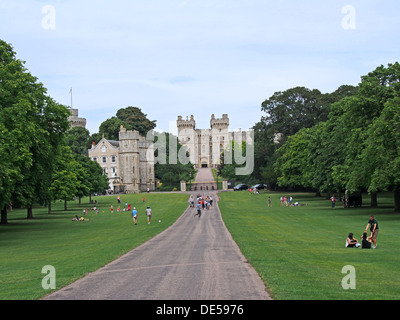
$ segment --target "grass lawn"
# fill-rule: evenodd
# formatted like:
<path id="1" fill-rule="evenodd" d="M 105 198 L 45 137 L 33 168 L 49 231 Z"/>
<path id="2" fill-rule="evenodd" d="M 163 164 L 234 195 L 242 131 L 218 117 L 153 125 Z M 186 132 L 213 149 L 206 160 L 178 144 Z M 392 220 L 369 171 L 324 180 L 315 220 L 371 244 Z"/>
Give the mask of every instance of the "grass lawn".
<path id="1" fill-rule="evenodd" d="M 76 215 L 82 216 L 83 208 L 91 209 L 87 198 L 83 200 L 80 208 L 77 201 L 68 202 L 68 212 L 63 211 L 64 206 L 62 201 L 52 205 L 54 214 L 48 215 L 47 208 L 34 208 L 34 220 L 26 220 L 26 210 L 14 210 L 8 214 L 9 225 L 0 226 L 0 300 L 23 300 L 38 299 L 49 293 L 42 288 L 42 279 L 47 275 L 41 273 L 44 266 L 49 265 L 54 266 L 56 270 L 56 284 L 58 289 L 67 285 L 87 274 L 96 270 L 143 243 L 173 224 L 188 206 L 187 200 L 188 196 L 184 194 L 152 194 L 122 195 L 121 209 L 126 201 L 139 210 L 138 225 L 134 227 L 130 211 L 117 213 L 117 196 L 96 197 L 100 210 L 99 215 L 90 210 L 86 218 L 90 221 L 78 222 L 72 222 L 72 218 Z M 153 213 L 152 223 L 148 226 L 145 211 L 147 205 L 151 206 Z M 114 214 L 110 209 L 111 203 L 114 207 Z M 143 204 L 143 196 L 147 202 Z"/>
<path id="2" fill-rule="evenodd" d="M 279 197 L 284 194 L 266 193 L 257 196 L 245 191 L 221 193 L 219 206 L 226 225 L 245 256 L 261 276 L 273 298 L 279 300 L 339 300 L 400 299 L 400 214 L 393 214 L 393 198 L 391 193 L 378 196 L 378 202 L 381 207 L 377 209 L 369 208 L 369 196 L 364 196 L 364 208 L 343 209 L 339 202 L 336 209 L 331 209 L 331 201 L 316 197 L 312 194 L 291 194 L 295 200 L 308 205 L 301 207 L 281 207 Z M 370 214 L 374 214 L 379 224 L 380 231 L 376 249 L 345 248 L 345 240 L 351 231 L 358 240 L 365 228 Z M 356 290 L 343 290 L 342 280 L 347 274 L 342 274 L 342 268 L 348 265 L 354 266 L 356 273 Z M 272 208 L 267 208 L 267 199 L 270 194 L 272 201 Z"/>

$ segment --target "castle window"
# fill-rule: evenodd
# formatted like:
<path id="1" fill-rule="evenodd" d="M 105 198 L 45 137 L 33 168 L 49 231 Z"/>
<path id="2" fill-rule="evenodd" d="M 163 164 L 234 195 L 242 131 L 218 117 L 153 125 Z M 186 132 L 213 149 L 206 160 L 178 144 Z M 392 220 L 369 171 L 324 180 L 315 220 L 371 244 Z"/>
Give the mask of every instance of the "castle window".
<path id="1" fill-rule="evenodd" d="M 96 162 L 97 162 L 98 158 L 97 160 L 97 157 L 93 157 L 93 159 L 92 160 Z"/>
<path id="2" fill-rule="evenodd" d="M 102 152 L 106 152 L 106 146 L 102 146 Z"/>
<path id="3" fill-rule="evenodd" d="M 116 156 L 112 156 L 111 159 L 111 161 L 112 163 L 116 163 Z"/>
<path id="4" fill-rule="evenodd" d="M 102 157 L 102 163 L 107 163 L 107 157 Z"/>

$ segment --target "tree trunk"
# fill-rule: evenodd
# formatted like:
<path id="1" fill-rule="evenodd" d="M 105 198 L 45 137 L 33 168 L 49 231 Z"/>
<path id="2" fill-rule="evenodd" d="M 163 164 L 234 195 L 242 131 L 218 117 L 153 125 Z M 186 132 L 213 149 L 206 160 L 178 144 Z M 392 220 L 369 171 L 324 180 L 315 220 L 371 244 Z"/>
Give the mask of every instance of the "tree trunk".
<path id="1" fill-rule="evenodd" d="M 1 219 L 0 224 L 3 225 L 8 224 L 7 215 L 7 206 L 5 205 L 1 210 Z"/>
<path id="2" fill-rule="evenodd" d="M 81 207 L 81 197 L 79 197 L 79 202 L 78 206 Z"/>
<path id="3" fill-rule="evenodd" d="M 394 193 L 395 210 L 395 212 L 400 213 L 400 186 L 399 188 L 395 188 Z"/>
<path id="4" fill-rule="evenodd" d="M 48 206 L 48 214 L 51 214 L 52 213 L 51 208 L 51 201 L 49 201 Z"/>
<path id="5" fill-rule="evenodd" d="M 31 204 L 31 205 L 27 207 L 27 219 L 33 219 L 33 204 Z"/>
<path id="6" fill-rule="evenodd" d="M 67 200 L 65 200 L 64 205 L 64 210 L 67 211 Z"/>
<path id="7" fill-rule="evenodd" d="M 371 206 L 372 208 L 376 208 L 378 207 L 377 196 L 377 192 L 371 192 Z"/>

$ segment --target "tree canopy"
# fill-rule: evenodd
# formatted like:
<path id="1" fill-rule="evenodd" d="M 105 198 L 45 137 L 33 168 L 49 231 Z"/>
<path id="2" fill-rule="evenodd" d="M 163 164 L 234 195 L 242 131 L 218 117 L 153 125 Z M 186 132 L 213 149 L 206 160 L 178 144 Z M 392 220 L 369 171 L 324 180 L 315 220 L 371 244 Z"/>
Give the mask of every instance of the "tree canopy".
<path id="1" fill-rule="evenodd" d="M 395 211 L 400 211 L 400 178 L 399 174 L 400 154 L 400 64 L 396 62 L 387 66 L 381 66 L 362 78 L 355 95 L 343 98 L 339 101 L 332 104 L 326 121 L 321 122 L 309 129 L 303 129 L 288 138 L 287 142 L 282 145 L 278 151 L 279 157 L 275 164 L 275 168 L 278 175 L 278 182 L 280 186 L 310 186 L 321 192 L 334 192 L 348 190 L 352 191 L 363 190 L 368 191 L 373 199 L 371 203 L 376 206 L 376 193 L 380 191 L 394 191 L 394 197 Z"/>

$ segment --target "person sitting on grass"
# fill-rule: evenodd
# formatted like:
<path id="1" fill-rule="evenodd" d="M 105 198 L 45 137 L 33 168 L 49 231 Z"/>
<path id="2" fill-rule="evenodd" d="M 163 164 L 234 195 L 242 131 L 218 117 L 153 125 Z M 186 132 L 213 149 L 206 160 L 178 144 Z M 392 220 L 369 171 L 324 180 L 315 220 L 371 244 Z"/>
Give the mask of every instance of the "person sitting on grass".
<path id="1" fill-rule="evenodd" d="M 84 217 L 79 218 L 77 215 L 71 220 L 74 221 L 89 221 L 89 219 L 85 219 Z"/>
<path id="2" fill-rule="evenodd" d="M 368 237 L 366 232 L 364 232 L 362 236 L 362 248 L 369 249 L 371 248 L 371 243 L 372 241 L 370 237 Z"/>
<path id="3" fill-rule="evenodd" d="M 357 242 L 359 241 L 353 237 L 353 233 L 349 233 L 348 238 L 346 240 L 346 247 L 348 248 L 353 247 L 357 247 L 357 248 L 361 245 Z"/>

